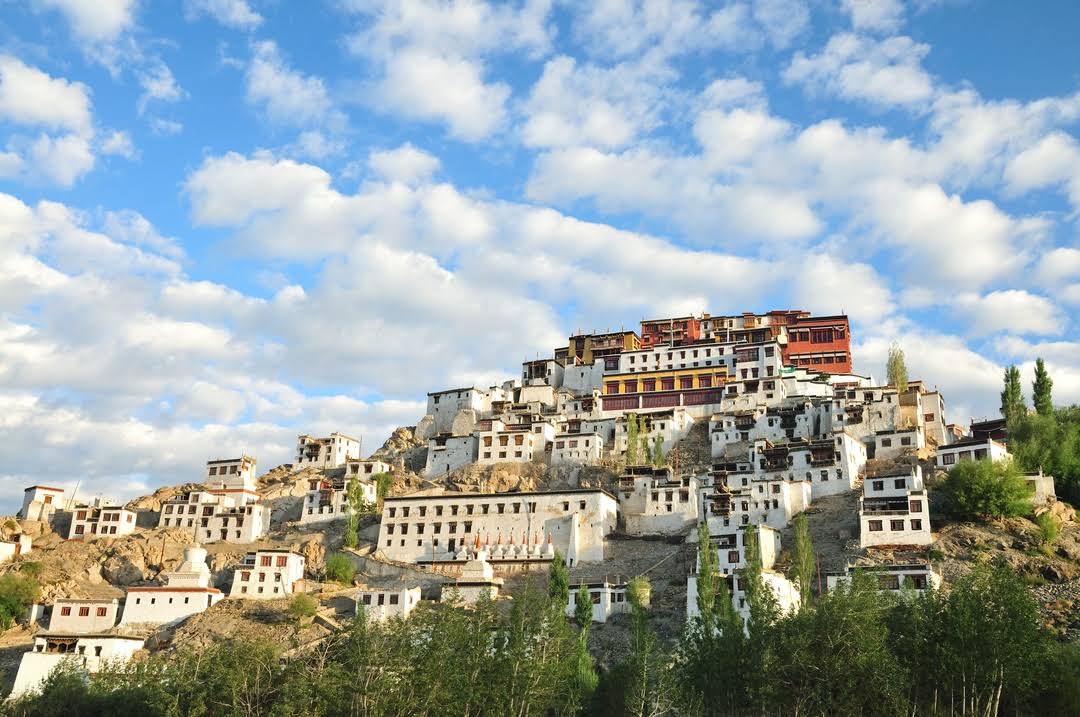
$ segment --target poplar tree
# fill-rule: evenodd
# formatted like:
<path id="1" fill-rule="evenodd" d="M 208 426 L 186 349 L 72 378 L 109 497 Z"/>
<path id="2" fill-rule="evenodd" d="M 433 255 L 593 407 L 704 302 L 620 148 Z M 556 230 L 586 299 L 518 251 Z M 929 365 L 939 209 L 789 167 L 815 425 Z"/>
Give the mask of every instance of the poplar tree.
<path id="1" fill-rule="evenodd" d="M 575 620 L 578 624 L 580 628 L 580 639 L 584 642 L 587 636 L 588 631 L 592 621 L 593 613 L 592 600 L 587 585 L 583 582 L 579 587 L 575 599 Z"/>
<path id="2" fill-rule="evenodd" d="M 1034 380 L 1032 386 L 1032 395 L 1034 408 L 1040 416 L 1049 416 L 1053 414 L 1052 391 L 1053 382 L 1046 369 L 1043 359 L 1041 357 L 1036 359 Z"/>
<path id="3" fill-rule="evenodd" d="M 358 477 L 354 477 L 347 485 L 346 494 L 348 502 L 347 523 L 343 541 L 345 546 L 349 548 L 354 548 L 358 546 L 359 542 L 358 532 L 359 514 L 365 507 L 361 485 Z"/>
<path id="4" fill-rule="evenodd" d="M 812 584 L 816 569 L 816 562 L 812 539 L 809 532 L 808 520 L 805 513 L 799 513 L 794 520 L 794 566 L 799 585 L 800 595 L 803 607 L 809 605 L 812 598 Z"/>
<path id="5" fill-rule="evenodd" d="M 569 575 L 562 556 L 560 552 L 556 550 L 549 569 L 548 578 L 548 593 L 553 602 L 562 612 L 568 606 L 569 587 Z"/>
<path id="6" fill-rule="evenodd" d="M 1003 381 L 1004 385 L 1001 394 L 1001 414 L 1010 424 L 1023 417 L 1026 413 L 1026 407 L 1023 396 L 1019 370 L 1015 365 L 1011 365 L 1005 369 Z"/>
<path id="7" fill-rule="evenodd" d="M 901 394 L 907 390 L 908 382 L 908 373 L 904 353 L 899 344 L 894 342 L 889 349 L 886 370 L 889 384 L 897 389 Z"/>
<path id="8" fill-rule="evenodd" d="M 696 602 L 703 630 L 707 636 L 716 627 L 715 614 L 717 594 L 718 570 L 718 553 L 710 538 L 707 522 L 703 521 L 698 526 L 698 547 L 697 593 Z"/>
<path id="9" fill-rule="evenodd" d="M 652 462 L 655 467 L 663 467 L 665 464 L 665 457 L 663 449 L 663 440 L 662 435 L 658 434 L 654 437 L 652 453 Z"/>
<path id="10" fill-rule="evenodd" d="M 636 464 L 638 459 L 637 455 L 638 451 L 638 437 L 639 433 L 638 426 L 637 415 L 633 413 L 628 413 L 625 418 L 626 422 L 627 442 L 626 454 L 625 459 L 628 466 Z"/>

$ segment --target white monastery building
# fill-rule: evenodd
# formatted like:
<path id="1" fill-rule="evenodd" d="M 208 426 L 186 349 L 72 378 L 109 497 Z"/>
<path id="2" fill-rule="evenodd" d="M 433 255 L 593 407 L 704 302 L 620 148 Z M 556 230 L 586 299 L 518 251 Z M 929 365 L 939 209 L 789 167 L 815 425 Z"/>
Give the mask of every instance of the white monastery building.
<path id="1" fill-rule="evenodd" d="M 298 436 L 294 468 L 298 469 L 310 467 L 325 469 L 331 469 L 345 465 L 349 459 L 360 459 L 360 440 L 335 432 L 324 438 L 316 438 L 305 434 Z"/>
<path id="2" fill-rule="evenodd" d="M 249 554 L 236 568 L 229 597 L 251 599 L 279 599 L 304 590 L 305 557 L 287 550 L 260 550 Z"/>
<path id="3" fill-rule="evenodd" d="M 210 586 L 211 574 L 206 562 L 206 550 L 198 546 L 185 548 L 184 561 L 174 570 L 164 574 L 164 585 L 135 587 L 128 588 L 121 624 L 142 624 L 169 625 L 178 623 L 195 614 L 201 613 L 225 597 L 221 591 Z"/>
<path id="4" fill-rule="evenodd" d="M 91 504 L 78 504 L 74 506 L 68 534 L 68 539 L 84 539 L 105 536 L 127 535 L 133 533 L 136 527 L 136 513 L 101 498 L 95 498 Z"/>
<path id="5" fill-rule="evenodd" d="M 356 594 L 356 608 L 358 612 L 362 611 L 369 620 L 376 621 L 381 621 L 395 617 L 406 619 L 421 600 L 421 591 L 419 587 L 393 589 L 389 588 L 381 589 L 364 587 Z"/>

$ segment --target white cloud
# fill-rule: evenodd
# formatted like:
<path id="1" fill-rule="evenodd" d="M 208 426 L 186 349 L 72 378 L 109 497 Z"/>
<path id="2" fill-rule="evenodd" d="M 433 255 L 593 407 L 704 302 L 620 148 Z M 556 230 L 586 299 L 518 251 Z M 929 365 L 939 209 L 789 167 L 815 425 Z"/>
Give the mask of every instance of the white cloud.
<path id="1" fill-rule="evenodd" d="M 1047 252 L 1041 256 L 1036 269 L 1036 273 L 1040 281 L 1050 284 L 1057 284 L 1065 279 L 1080 277 L 1080 249 L 1061 247 Z"/>
<path id="2" fill-rule="evenodd" d="M 788 47 L 794 39 L 803 33 L 809 27 L 810 15 L 809 9 L 805 0 L 754 0 L 752 12 L 755 20 L 761 25 L 773 45 L 780 49 Z"/>
<path id="3" fill-rule="evenodd" d="M 862 263 L 845 261 L 829 255 L 820 254 L 800 257 L 797 261 L 791 262 L 791 297 L 793 305 L 821 314 L 829 315 L 845 313 L 855 322 L 866 325 L 879 321 L 891 313 L 895 307 L 891 293 L 885 281 L 872 266 Z"/>
<path id="4" fill-rule="evenodd" d="M 261 24 L 263 19 L 251 6 L 246 0 L 186 0 L 185 9 L 190 16 L 197 17 L 201 15 L 209 16 L 223 25 L 242 30 L 253 30 Z"/>
<path id="5" fill-rule="evenodd" d="M 156 135 L 170 136 L 179 134 L 183 129 L 183 125 L 179 122 L 158 117 L 150 117 L 149 122 L 152 130 Z"/>
<path id="6" fill-rule="evenodd" d="M 64 14 L 71 27 L 73 34 L 82 39 L 92 41 L 107 41 L 115 39 L 119 34 L 133 26 L 136 0 L 33 0 L 38 7 L 55 9 Z"/>
<path id="7" fill-rule="evenodd" d="M 842 0 L 842 7 L 851 17 L 853 27 L 857 30 L 862 30 L 886 32 L 895 32 L 903 24 L 904 6 L 901 0 Z"/>
<path id="8" fill-rule="evenodd" d="M 171 103 L 180 101 L 186 97 L 186 92 L 178 84 L 169 67 L 160 60 L 156 60 L 147 68 L 138 72 L 138 79 L 142 92 L 137 102 L 137 109 L 141 115 L 150 102 L 154 101 Z"/>
<path id="9" fill-rule="evenodd" d="M 635 139 L 657 123 L 661 109 L 668 108 L 672 93 L 663 90 L 674 77 L 668 68 L 641 64 L 624 63 L 608 68 L 589 64 L 580 66 L 571 57 L 559 56 L 545 63 L 543 74 L 533 87 L 524 107 L 526 120 L 521 132 L 526 146 L 547 147 L 586 145 L 605 147 L 619 147 Z"/>
<path id="10" fill-rule="evenodd" d="M 844 32 L 832 37 L 819 55 L 807 55 L 799 51 L 783 74 L 785 82 L 802 85 L 809 91 L 829 94 L 853 101 L 861 101 L 881 107 L 903 106 L 917 109 L 926 107 L 935 94 L 933 80 L 921 66 L 921 60 L 930 50 L 928 45 L 917 43 L 907 37 L 894 37 L 879 41 Z"/>
<path id="11" fill-rule="evenodd" d="M 42 134 L 35 139 L 27 141 L 22 147 L 27 161 L 24 166 L 29 180 L 33 182 L 38 181 L 57 184 L 62 187 L 69 187 L 92 169 L 95 163 L 95 158 L 87 137 L 76 134 L 69 134 L 56 137 Z"/>
<path id="12" fill-rule="evenodd" d="M 438 56 L 419 49 L 409 49 L 396 52 L 389 62 L 385 76 L 376 92 L 382 107 L 415 119 L 446 122 L 451 135 L 467 141 L 477 141 L 493 133 L 506 121 L 506 105 L 511 89 L 503 83 L 485 83 L 483 67 L 479 62 L 459 57 Z"/>
<path id="13" fill-rule="evenodd" d="M 385 179 L 411 184 L 426 180 L 439 169 L 440 161 L 432 155 L 415 147 L 409 142 L 393 150 L 374 151 L 369 155 L 368 162 L 371 169 Z"/>
<path id="14" fill-rule="evenodd" d="M 9 55 L 0 55 L 0 118 L 23 125 L 41 126 L 54 130 L 65 130 L 81 133 L 89 132 L 92 124 L 90 96 L 89 89 L 81 83 L 53 77 L 38 69 L 27 65 L 18 59 Z"/>
<path id="15" fill-rule="evenodd" d="M 1066 182 L 1071 202 L 1075 207 L 1080 208 L 1080 144 L 1072 137 L 1062 132 L 1054 132 L 1012 158 L 1005 168 L 1004 178 L 1008 186 L 1013 192 L 1021 193 Z"/>
<path id="16" fill-rule="evenodd" d="M 1053 335 L 1062 333 L 1066 324 L 1066 318 L 1057 306 L 1047 298 L 1016 289 L 994 291 L 982 296 L 968 293 L 958 295 L 953 302 L 968 326 L 970 334 L 977 337 L 1003 332 L 1018 334 Z"/>
<path id="17" fill-rule="evenodd" d="M 289 67 L 282 58 L 276 44 L 270 41 L 255 43 L 253 56 L 246 73 L 246 97 L 248 102 L 262 109 L 271 122 L 291 126 L 303 126 L 320 123 L 326 120 L 332 109 L 332 102 L 324 82 L 320 78 L 303 74 Z"/>
<path id="18" fill-rule="evenodd" d="M 107 155 L 115 155 L 120 156 L 126 159 L 132 160 L 138 158 L 138 152 L 134 146 L 130 136 L 127 132 L 117 130 L 111 132 L 102 139 L 100 145 L 100 153 Z"/>

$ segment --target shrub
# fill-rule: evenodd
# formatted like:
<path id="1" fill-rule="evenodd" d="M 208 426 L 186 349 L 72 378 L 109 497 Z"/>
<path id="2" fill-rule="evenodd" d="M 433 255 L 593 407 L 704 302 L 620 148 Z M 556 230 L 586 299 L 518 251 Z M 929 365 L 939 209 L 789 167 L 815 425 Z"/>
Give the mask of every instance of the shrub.
<path id="1" fill-rule="evenodd" d="M 316 613 L 318 609 L 318 603 L 314 598 L 306 594 L 302 593 L 294 596 L 290 602 L 288 608 L 288 612 L 294 619 L 299 620 L 306 618 L 313 617 Z"/>
<path id="2" fill-rule="evenodd" d="M 345 555 L 340 553 L 336 553 L 327 558 L 325 569 L 326 576 L 328 580 L 345 584 L 351 584 L 356 572 L 355 564 Z"/>
<path id="3" fill-rule="evenodd" d="M 19 569 L 22 574 L 35 579 L 39 577 L 42 571 L 42 566 L 40 562 L 32 561 L 27 561 L 20 564 Z"/>
<path id="4" fill-rule="evenodd" d="M 24 615 L 29 607 L 39 598 L 39 587 L 37 582 L 33 577 L 19 573 L 9 573 L 0 578 L 0 629 L 5 630 L 10 629 L 18 618 Z"/>
<path id="5" fill-rule="evenodd" d="M 941 485 L 949 512 L 960 518 L 980 519 L 1008 517 L 1022 515 L 1030 511 L 1030 490 L 1017 467 L 1010 461 L 993 462 L 989 460 L 972 461 L 963 460 L 950 470 L 947 478 Z"/>
<path id="6" fill-rule="evenodd" d="M 1047 512 L 1040 515 L 1035 519 L 1038 526 L 1040 542 L 1046 545 L 1052 544 L 1060 533 L 1061 526 L 1059 522 L 1051 513 Z"/>

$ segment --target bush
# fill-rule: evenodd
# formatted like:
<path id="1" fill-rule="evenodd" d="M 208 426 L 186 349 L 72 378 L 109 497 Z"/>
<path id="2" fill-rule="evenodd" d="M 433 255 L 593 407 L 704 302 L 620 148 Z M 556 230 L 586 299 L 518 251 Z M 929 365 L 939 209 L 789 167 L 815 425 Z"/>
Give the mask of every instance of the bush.
<path id="1" fill-rule="evenodd" d="M 995 462 L 988 460 L 973 461 L 963 460 L 950 470 L 947 478 L 941 485 L 948 511 L 959 518 L 982 519 L 1018 516 L 1028 513 L 1031 507 L 1031 492 L 1018 468 L 1010 461 Z"/>
<path id="2" fill-rule="evenodd" d="M 288 608 L 288 612 L 294 619 L 299 620 L 306 618 L 313 617 L 316 613 L 318 609 L 318 603 L 314 598 L 306 594 L 302 593 L 294 596 L 290 602 Z"/>
<path id="3" fill-rule="evenodd" d="M 42 571 L 42 566 L 40 562 L 32 561 L 27 561 L 20 564 L 19 569 L 22 574 L 35 579 L 39 577 Z"/>
<path id="4" fill-rule="evenodd" d="M 325 573 L 328 580 L 345 584 L 351 584 L 356 572 L 355 564 L 345 555 L 340 553 L 335 553 L 326 559 Z"/>
<path id="5" fill-rule="evenodd" d="M 1047 512 L 1040 515 L 1035 519 L 1038 526 L 1040 542 L 1045 545 L 1052 544 L 1060 533 L 1061 527 L 1059 522 L 1051 513 Z"/>
<path id="6" fill-rule="evenodd" d="M 9 573 L 0 578 L 0 629 L 5 630 L 10 629 L 17 619 L 25 615 L 29 607 L 39 598 L 39 587 L 37 582 L 33 577 L 19 573 Z"/>

